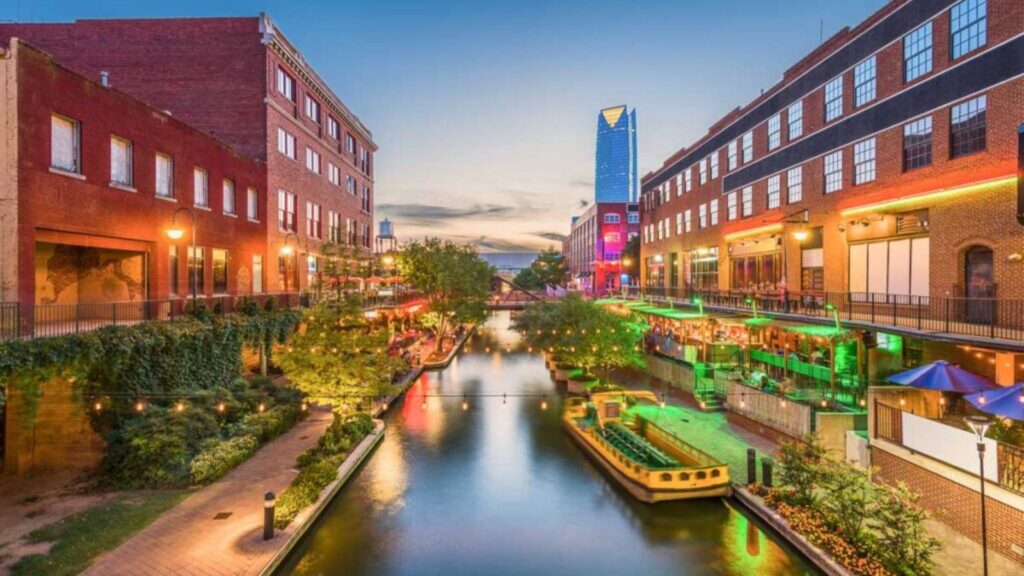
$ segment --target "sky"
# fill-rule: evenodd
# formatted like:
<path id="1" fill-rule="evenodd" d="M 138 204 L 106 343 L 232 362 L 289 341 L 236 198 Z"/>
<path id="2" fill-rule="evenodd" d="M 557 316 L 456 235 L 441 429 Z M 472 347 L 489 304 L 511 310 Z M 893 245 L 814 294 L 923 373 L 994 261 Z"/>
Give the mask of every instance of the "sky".
<path id="1" fill-rule="evenodd" d="M 371 130 L 380 149 L 375 158 L 376 218 L 390 217 L 401 240 L 432 235 L 475 244 L 481 251 L 533 251 L 559 244 L 572 218 L 593 200 L 596 119 L 599 109 L 624 103 L 637 110 L 639 175 L 658 168 L 666 157 L 700 138 L 715 121 L 777 82 L 784 70 L 844 26 L 854 26 L 884 4 L 886 0 L 651 0 L 647 1 L 561 0 L 291 0 L 287 1 L 149 0 L 0 0 L 0 20 L 67 21 L 79 18 L 218 16 L 269 14 L 332 88 Z"/>

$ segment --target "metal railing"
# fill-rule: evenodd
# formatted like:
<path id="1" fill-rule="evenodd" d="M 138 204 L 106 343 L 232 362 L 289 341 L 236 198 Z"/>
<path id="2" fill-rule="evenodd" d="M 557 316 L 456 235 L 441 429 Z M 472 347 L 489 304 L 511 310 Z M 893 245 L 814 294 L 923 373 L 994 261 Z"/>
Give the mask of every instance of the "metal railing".
<path id="1" fill-rule="evenodd" d="M 1024 448 L 1006 444 L 1000 442 L 997 446 L 998 468 L 998 475 L 999 485 L 1009 489 L 1018 493 L 1024 494 Z"/>
<path id="2" fill-rule="evenodd" d="M 875 401 L 874 405 L 875 427 L 875 436 L 882 439 L 903 446 L 902 416 L 901 410 L 897 408 Z"/>
<path id="3" fill-rule="evenodd" d="M 700 290 L 681 288 L 644 287 L 627 289 L 627 295 L 667 302 L 685 303 L 699 297 L 705 308 L 749 312 L 756 306 L 759 311 L 817 318 L 831 318 L 834 310 L 841 320 L 881 326 L 1003 340 L 1024 340 L 1024 300 L 985 298 L 918 296 L 863 292 L 748 292 Z"/>

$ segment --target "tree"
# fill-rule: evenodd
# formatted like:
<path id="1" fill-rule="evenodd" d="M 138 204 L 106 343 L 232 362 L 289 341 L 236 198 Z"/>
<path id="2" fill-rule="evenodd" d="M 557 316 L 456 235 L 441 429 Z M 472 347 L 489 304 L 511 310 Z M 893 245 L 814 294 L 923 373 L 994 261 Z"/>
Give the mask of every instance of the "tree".
<path id="1" fill-rule="evenodd" d="M 815 504 L 817 500 L 816 490 L 822 478 L 822 463 L 826 455 L 826 451 L 819 438 L 813 434 L 809 434 L 802 440 L 797 440 L 783 444 L 779 452 L 780 478 L 783 485 L 792 490 L 791 503 L 798 505 L 811 506 Z"/>
<path id="2" fill-rule="evenodd" d="M 486 318 L 489 295 L 489 285 L 494 269 L 482 259 L 471 246 L 458 244 L 429 237 L 422 242 L 414 241 L 405 245 L 398 257 L 398 269 L 404 281 L 420 290 L 428 301 L 428 313 L 436 334 L 435 351 L 441 352 L 444 340 L 455 327 L 465 323 L 480 322 Z"/>
<path id="3" fill-rule="evenodd" d="M 934 563 L 933 556 L 940 548 L 938 540 L 928 534 L 924 523 L 929 517 L 928 513 L 917 504 L 919 496 L 910 490 L 906 483 L 900 482 L 894 487 L 882 486 L 877 487 L 877 506 L 874 517 L 877 536 L 872 547 L 875 555 L 890 571 L 901 576 L 913 576 L 930 574 Z"/>
<path id="4" fill-rule="evenodd" d="M 320 245 L 319 249 L 323 259 L 323 268 L 318 277 L 318 294 L 321 288 L 319 284 L 324 280 L 329 280 L 329 284 L 333 286 L 336 298 L 342 298 L 343 288 L 347 285 L 357 285 L 351 278 L 361 276 L 366 267 L 365 264 L 368 254 L 360 248 L 342 243 L 328 242 Z"/>
<path id="5" fill-rule="evenodd" d="M 552 247 L 544 250 L 540 253 L 530 266 L 519 271 L 512 282 L 517 285 L 528 290 L 538 290 L 543 289 L 548 285 L 563 285 L 568 272 L 565 259 L 559 251 Z"/>
<path id="6" fill-rule="evenodd" d="M 640 239 L 639 235 L 634 235 L 629 238 L 621 255 L 622 260 L 623 270 L 631 279 L 631 284 L 635 284 L 634 280 L 639 277 L 640 259 Z"/>
<path id="7" fill-rule="evenodd" d="M 324 303 L 305 311 L 299 331 L 293 335 L 288 344 L 278 356 L 278 362 L 291 382 L 314 402 L 332 405 L 336 411 L 342 411 L 352 406 L 365 405 L 360 401 L 391 393 L 393 376 L 408 369 L 405 360 L 388 354 L 389 336 L 386 330 L 369 324 L 365 321 L 362 310 L 354 300 L 347 299 L 339 302 Z"/>

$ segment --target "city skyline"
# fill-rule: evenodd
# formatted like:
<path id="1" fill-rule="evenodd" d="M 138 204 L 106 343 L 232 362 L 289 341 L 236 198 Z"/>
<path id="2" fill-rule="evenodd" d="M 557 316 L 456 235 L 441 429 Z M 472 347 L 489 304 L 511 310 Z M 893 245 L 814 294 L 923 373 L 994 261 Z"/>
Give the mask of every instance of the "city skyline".
<path id="1" fill-rule="evenodd" d="M 371 129 L 378 144 L 376 190 L 377 216 L 391 218 L 401 239 L 434 235 L 470 242 L 485 251 L 532 251 L 559 244 L 571 216 L 579 214 L 594 197 L 594 111 L 626 101 L 645 119 L 639 135 L 639 177 L 659 167 L 661 160 L 700 138 L 710 124 L 773 84 L 790 64 L 814 48 L 822 32 L 825 38 L 876 10 L 883 2 L 827 2 L 804 0 L 776 7 L 748 1 L 742 11 L 702 2 L 685 10 L 669 10 L 665 2 L 650 2 L 640 8 L 630 26 L 621 26 L 611 4 L 602 2 L 583 7 L 562 3 L 524 10 L 519 4 L 497 3 L 484 7 L 457 2 L 377 5 L 359 2 L 335 6 L 320 2 L 184 2 L 171 5 L 116 2 L 85 6 L 59 0 L 28 3 L 6 0 L 0 2 L 1 19 L 29 21 L 68 21 L 87 18 L 254 15 L 264 10 L 294 36 L 301 36 L 300 50 Z M 737 67 L 746 49 L 734 39 L 743 37 L 746 45 L 759 44 L 757 61 Z M 351 22 L 340 36 L 331 21 Z M 702 23 L 720 22 L 714 29 Z"/>

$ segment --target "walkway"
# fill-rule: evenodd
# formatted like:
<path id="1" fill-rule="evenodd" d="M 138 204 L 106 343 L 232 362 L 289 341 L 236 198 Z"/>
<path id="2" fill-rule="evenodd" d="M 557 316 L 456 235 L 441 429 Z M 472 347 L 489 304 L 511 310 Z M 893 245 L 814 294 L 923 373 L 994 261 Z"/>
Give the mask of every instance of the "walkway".
<path id="1" fill-rule="evenodd" d="M 311 410 L 310 416 L 281 437 L 259 450 L 254 456 L 217 482 L 198 491 L 114 550 L 100 556 L 84 574 L 92 576 L 138 576 L 159 575 L 220 576 L 258 574 L 295 528 L 295 523 L 270 541 L 262 541 L 263 497 L 268 490 L 279 494 L 290 484 L 297 473 L 295 462 L 298 455 L 315 443 L 331 423 L 332 415 L 330 409 Z"/>

